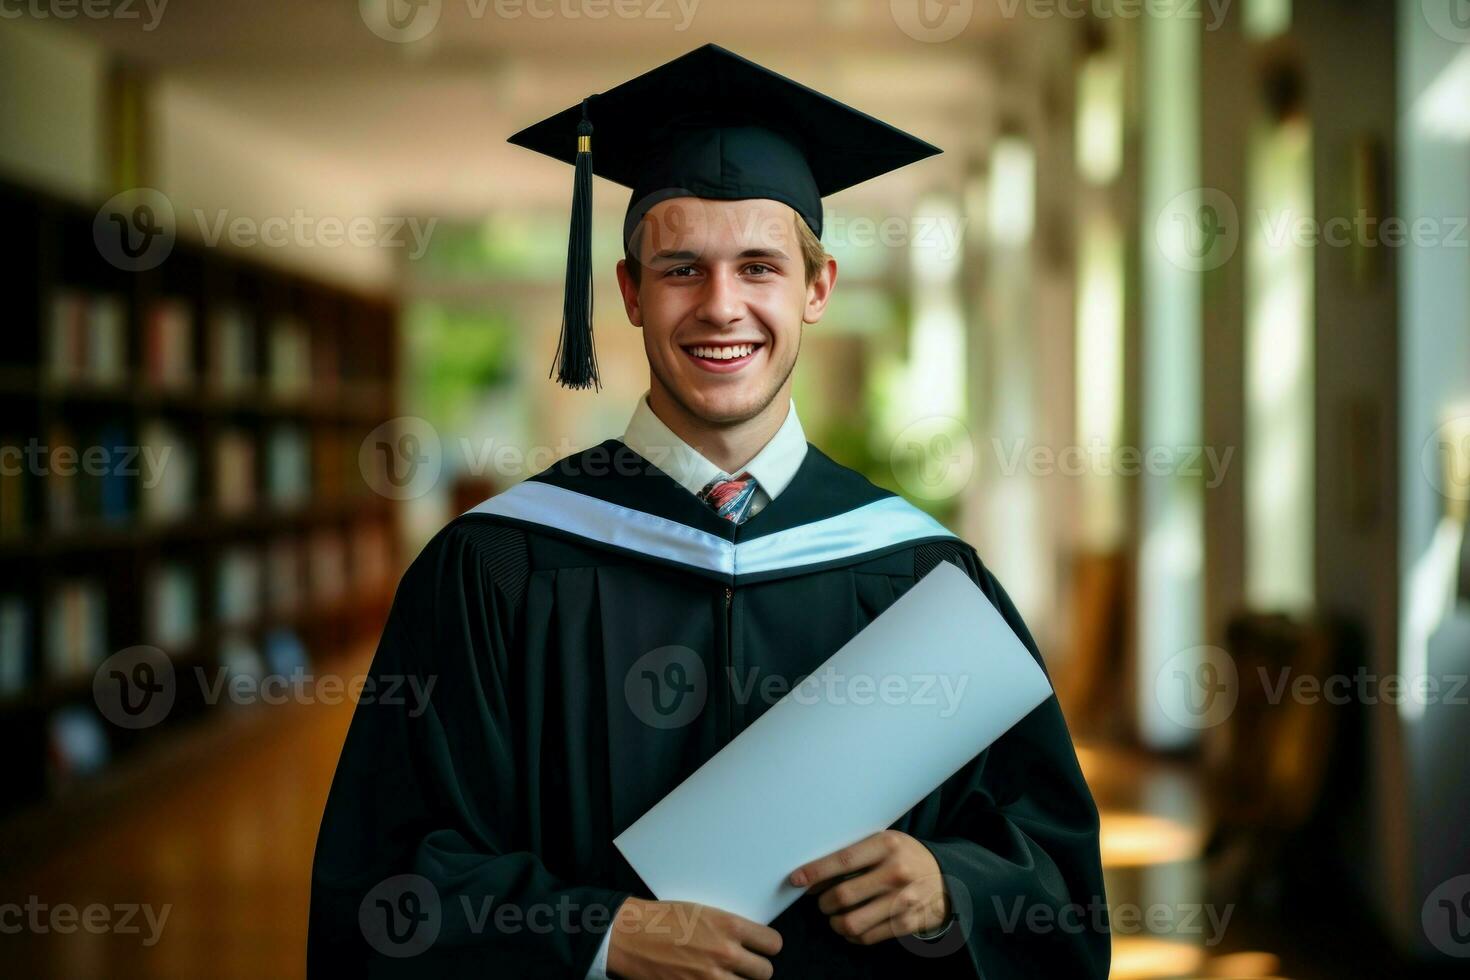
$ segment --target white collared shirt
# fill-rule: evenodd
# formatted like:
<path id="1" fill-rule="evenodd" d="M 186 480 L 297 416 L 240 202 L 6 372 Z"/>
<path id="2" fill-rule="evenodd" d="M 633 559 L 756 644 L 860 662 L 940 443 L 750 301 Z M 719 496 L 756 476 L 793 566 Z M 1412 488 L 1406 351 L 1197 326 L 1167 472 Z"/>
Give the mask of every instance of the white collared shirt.
<path id="1" fill-rule="evenodd" d="M 790 484 L 805 457 L 808 446 L 792 400 L 781 426 L 763 448 L 743 466 L 736 468 L 734 473 L 726 473 L 674 433 L 652 411 L 645 393 L 640 399 L 622 437 L 623 443 L 663 471 L 692 494 L 697 494 L 715 478 L 728 479 L 745 472 L 758 483 L 749 508 L 753 517 Z"/>

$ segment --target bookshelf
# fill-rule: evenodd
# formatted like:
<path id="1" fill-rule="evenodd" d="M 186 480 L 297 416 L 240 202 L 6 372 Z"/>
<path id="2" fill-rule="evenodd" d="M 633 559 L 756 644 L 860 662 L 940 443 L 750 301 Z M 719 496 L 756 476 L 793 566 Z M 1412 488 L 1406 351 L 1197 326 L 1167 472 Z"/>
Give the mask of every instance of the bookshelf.
<path id="1" fill-rule="evenodd" d="M 398 312 L 392 299 L 325 284 L 222 250 L 180 240 L 156 269 L 130 273 L 111 266 L 93 243 L 94 210 L 0 181 L 0 221 L 8 316 L 0 349 L 0 736 L 5 747 L 0 815 L 85 795 L 87 784 L 114 780 L 126 760 L 144 760 L 240 706 L 208 695 L 196 672 L 265 675 L 307 670 L 377 635 L 386 616 L 398 567 L 396 515 L 392 503 L 373 493 L 358 469 L 358 448 L 369 431 L 397 414 Z M 110 655 L 142 644 L 164 650 L 174 668 L 176 699 L 163 721 L 134 730 L 108 723 L 92 692 L 97 668 Z"/>

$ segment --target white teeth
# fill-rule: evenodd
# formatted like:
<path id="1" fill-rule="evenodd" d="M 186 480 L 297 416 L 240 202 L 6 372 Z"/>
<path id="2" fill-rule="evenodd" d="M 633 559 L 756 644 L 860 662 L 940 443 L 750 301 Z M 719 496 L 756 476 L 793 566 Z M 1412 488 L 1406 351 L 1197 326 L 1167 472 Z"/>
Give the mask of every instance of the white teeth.
<path id="1" fill-rule="evenodd" d="M 747 343 L 721 346 L 695 346 L 690 348 L 691 352 L 697 356 L 709 359 L 724 360 L 742 357 L 753 353 L 756 345 Z"/>

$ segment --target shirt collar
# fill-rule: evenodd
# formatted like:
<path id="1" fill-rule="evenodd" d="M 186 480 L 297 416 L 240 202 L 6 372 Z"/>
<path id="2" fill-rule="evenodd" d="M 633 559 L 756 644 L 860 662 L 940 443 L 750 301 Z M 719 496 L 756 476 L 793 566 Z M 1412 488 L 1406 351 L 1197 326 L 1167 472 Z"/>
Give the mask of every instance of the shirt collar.
<path id="1" fill-rule="evenodd" d="M 782 425 L 762 449 L 735 474 L 726 473 L 681 439 L 658 418 L 649 406 L 646 393 L 641 397 L 622 437 L 623 443 L 663 471 L 691 493 L 698 494 L 712 479 L 748 473 L 771 500 L 791 483 L 806 454 L 807 442 L 792 399 Z"/>

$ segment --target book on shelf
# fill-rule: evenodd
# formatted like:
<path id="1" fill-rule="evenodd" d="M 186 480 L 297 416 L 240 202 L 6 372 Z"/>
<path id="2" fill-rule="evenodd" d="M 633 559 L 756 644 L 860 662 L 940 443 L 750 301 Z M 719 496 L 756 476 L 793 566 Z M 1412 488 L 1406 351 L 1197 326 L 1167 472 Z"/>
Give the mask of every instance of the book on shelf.
<path id="1" fill-rule="evenodd" d="M 392 552 L 390 539 L 385 526 L 379 522 L 363 523 L 357 527 L 352 538 L 352 587 L 358 594 L 371 594 L 386 587 L 391 577 Z"/>
<path id="2" fill-rule="evenodd" d="M 26 531 L 28 523 L 27 474 L 28 464 L 20 440 L 7 437 L 0 440 L 0 539 L 18 536 Z"/>
<path id="3" fill-rule="evenodd" d="M 170 652 L 175 652 L 190 646 L 196 638 L 198 629 L 197 580 L 192 568 L 183 561 L 168 561 L 153 568 L 150 575 L 148 630 L 151 644 Z"/>
<path id="4" fill-rule="evenodd" d="M 51 595 L 46 627 L 46 675 L 53 681 L 72 680 L 90 673 L 105 659 L 107 643 L 107 612 L 105 591 L 100 583 L 85 579 L 74 579 L 60 583 Z"/>
<path id="5" fill-rule="evenodd" d="M 329 391 L 339 386 L 342 378 L 342 358 L 336 337 L 319 330 L 312 338 L 311 352 L 312 356 L 312 384 L 315 389 Z"/>
<path id="6" fill-rule="evenodd" d="M 29 605 L 20 595 L 2 595 L 0 599 L 0 696 L 15 695 L 27 689 L 31 685 L 32 671 L 31 641 L 32 635 Z"/>
<path id="7" fill-rule="evenodd" d="M 120 423 L 110 422 L 96 428 L 76 429 L 63 423 L 54 423 L 48 431 L 45 481 L 47 501 L 48 525 L 52 530 L 66 532 L 88 524 L 125 525 L 133 515 L 137 487 L 146 475 L 141 454 L 133 452 L 126 428 Z"/>
<path id="8" fill-rule="evenodd" d="M 265 672 L 264 661 L 258 649 L 247 637 L 232 633 L 222 638 L 220 645 L 219 663 L 227 678 L 248 677 L 258 680 L 263 677 Z"/>
<path id="9" fill-rule="evenodd" d="M 302 555 L 299 541 L 293 537 L 281 537 L 273 541 L 268 548 L 266 582 L 266 600 L 269 610 L 276 615 L 294 612 L 299 607 L 301 599 L 305 593 Z"/>
<path id="10" fill-rule="evenodd" d="M 58 450 L 71 453 L 76 452 L 76 444 L 72 428 L 60 423 L 54 423 L 47 432 L 46 489 L 46 500 L 48 524 L 52 530 L 65 531 L 75 528 L 81 519 L 82 507 L 82 495 L 77 470 L 58 458 Z"/>
<path id="11" fill-rule="evenodd" d="M 267 467 L 267 484 L 271 503 L 277 507 L 290 508 L 304 504 L 310 496 L 310 456 L 308 443 L 303 429 L 297 425 L 279 425 L 272 430 L 269 437 Z"/>
<path id="12" fill-rule="evenodd" d="M 309 547 L 311 590 L 313 601 L 323 605 L 329 605 L 341 600 L 347 593 L 346 551 L 342 535 L 334 530 L 322 529 L 314 532 L 311 537 Z"/>
<path id="13" fill-rule="evenodd" d="M 312 459 L 315 491 L 319 500 L 337 501 L 343 498 L 345 486 L 342 470 L 343 453 L 342 448 L 343 439 L 339 433 L 332 428 L 313 433 Z"/>
<path id="14" fill-rule="evenodd" d="M 227 307 L 216 311 L 210 317 L 209 372 L 211 387 L 219 393 L 235 394 L 251 389 L 257 377 L 256 330 L 252 321 L 244 311 L 236 307 Z"/>
<path id="15" fill-rule="evenodd" d="M 216 506 L 220 513 L 228 515 L 247 513 L 256 506 L 256 484 L 255 443 L 252 437 L 243 429 L 233 428 L 221 433 L 215 442 L 215 486 Z"/>
<path id="16" fill-rule="evenodd" d="M 53 711 L 48 724 L 48 774 L 54 784 L 64 784 L 78 777 L 92 775 L 106 767 L 111 757 L 111 749 L 107 734 L 94 708 L 72 705 Z"/>
<path id="17" fill-rule="evenodd" d="M 98 486 L 96 515 L 105 523 L 116 525 L 126 524 L 133 517 L 136 487 L 148 475 L 144 468 L 139 454 L 133 452 L 125 428 L 119 423 L 108 423 L 99 430 L 96 444 L 104 450 L 106 462 L 100 473 L 87 473 L 88 477 L 96 479 Z"/>
<path id="18" fill-rule="evenodd" d="M 125 379 L 127 371 L 126 308 L 122 297 L 108 294 L 92 294 L 79 290 L 62 290 L 53 295 L 45 340 L 46 358 L 49 380 L 61 384 L 88 383 L 102 385 L 118 385 Z"/>
<path id="19" fill-rule="evenodd" d="M 112 295 L 100 295 L 92 298 L 88 320 L 88 337 L 87 380 L 100 385 L 119 385 L 127 376 L 126 310 L 123 298 Z"/>
<path id="20" fill-rule="evenodd" d="M 149 472 L 149 478 L 141 481 L 141 515 L 150 522 L 161 522 L 178 520 L 192 513 L 194 509 L 197 463 L 193 447 L 176 426 L 162 419 L 149 419 L 143 423 L 140 433 L 140 446 L 156 460 L 157 472 Z"/>
<path id="21" fill-rule="evenodd" d="M 301 322 L 292 318 L 281 318 L 272 324 L 269 341 L 269 389 L 272 394 L 279 397 L 299 397 L 307 393 L 311 386 L 311 354 L 309 333 Z"/>
<path id="22" fill-rule="evenodd" d="M 266 666 L 272 675 L 288 678 L 306 670 L 308 666 L 308 656 L 304 645 L 295 631 L 284 628 L 278 628 L 267 632 L 264 641 Z"/>
<path id="23" fill-rule="evenodd" d="M 180 299 L 163 299 L 154 303 L 149 310 L 145 322 L 144 355 L 144 372 L 146 381 L 155 387 L 175 389 L 189 386 L 194 380 L 194 338 L 192 312 L 188 303 Z"/>
<path id="24" fill-rule="evenodd" d="M 217 583 L 216 608 L 219 621 L 229 625 L 245 625 L 255 620 L 260 615 L 261 567 L 259 555 L 255 549 L 243 546 L 233 546 L 222 553 L 219 559 Z"/>
<path id="25" fill-rule="evenodd" d="M 52 296 L 45 338 L 47 373 L 50 380 L 60 383 L 75 382 L 81 376 L 81 365 L 85 364 L 87 303 L 85 295 L 74 291 L 61 291 Z"/>

